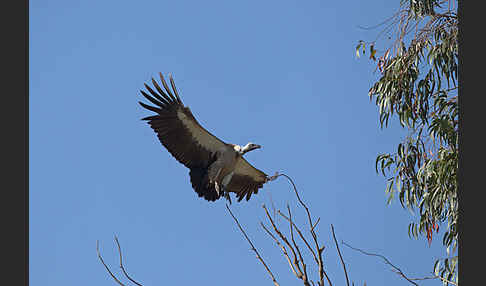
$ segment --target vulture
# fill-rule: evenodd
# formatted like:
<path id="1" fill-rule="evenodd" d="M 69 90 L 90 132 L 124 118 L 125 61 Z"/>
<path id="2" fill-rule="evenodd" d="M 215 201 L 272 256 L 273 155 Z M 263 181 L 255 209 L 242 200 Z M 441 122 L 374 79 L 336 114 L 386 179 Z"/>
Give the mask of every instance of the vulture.
<path id="1" fill-rule="evenodd" d="M 169 77 L 172 90 L 164 79 L 163 75 L 159 73 L 161 82 L 164 89 L 152 78 L 153 89 L 145 83 L 145 87 L 148 92 L 140 90 L 141 94 L 155 106 L 152 106 L 139 101 L 140 106 L 156 114 L 141 119 L 147 122 L 157 135 L 160 142 L 176 160 L 189 169 L 189 174 L 192 187 L 199 196 L 209 201 L 215 201 L 223 196 L 231 203 L 229 192 L 235 193 L 239 203 L 244 197 L 248 201 L 252 194 L 256 194 L 261 187 L 267 182 L 275 179 L 277 175 L 269 177 L 263 172 L 253 166 L 244 159 L 243 154 L 261 148 L 259 144 L 249 143 L 243 146 L 223 142 L 200 125 L 189 108 L 183 105 L 171 74 Z"/>

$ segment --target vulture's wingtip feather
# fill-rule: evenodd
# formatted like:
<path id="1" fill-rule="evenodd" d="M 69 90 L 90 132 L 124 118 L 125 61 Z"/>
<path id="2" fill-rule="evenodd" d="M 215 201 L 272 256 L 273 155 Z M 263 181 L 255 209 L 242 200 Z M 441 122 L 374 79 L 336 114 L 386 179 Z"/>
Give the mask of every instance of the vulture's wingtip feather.
<path id="1" fill-rule="evenodd" d="M 159 75 L 162 83 L 167 93 L 173 102 L 177 102 L 177 100 L 172 93 L 163 76 L 161 72 L 159 72 Z"/>
<path id="2" fill-rule="evenodd" d="M 147 109 L 156 113 L 160 113 L 161 111 L 161 109 L 148 105 L 142 102 L 139 102 L 141 106 Z"/>
<path id="3" fill-rule="evenodd" d="M 171 74 L 169 74 L 169 78 L 171 85 L 176 97 L 178 102 L 181 104 L 183 104 L 182 101 L 179 96 L 177 89 L 175 85 L 175 82 Z"/>

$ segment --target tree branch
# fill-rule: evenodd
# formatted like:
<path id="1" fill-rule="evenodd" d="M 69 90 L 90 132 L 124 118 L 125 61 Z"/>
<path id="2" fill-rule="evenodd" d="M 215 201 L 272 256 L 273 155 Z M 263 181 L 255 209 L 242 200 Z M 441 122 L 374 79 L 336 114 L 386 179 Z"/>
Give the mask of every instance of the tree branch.
<path id="1" fill-rule="evenodd" d="M 308 279 L 306 264 L 305 264 L 300 250 L 296 242 L 295 241 L 293 231 L 293 225 L 291 213 L 290 208 L 287 204 L 287 206 L 289 217 L 289 221 L 291 237 L 292 242 L 296 250 L 299 257 L 299 259 L 302 264 L 303 271 L 303 275 L 302 279 L 304 283 L 304 285 L 309 286 L 310 286 Z"/>
<path id="2" fill-rule="evenodd" d="M 120 267 L 125 276 L 133 283 L 139 286 L 141 286 L 143 285 L 139 283 L 130 277 L 126 271 L 123 265 L 122 258 L 122 253 L 121 249 L 120 244 L 117 237 L 115 235 L 115 240 L 117 244 L 119 255 Z"/>
<path id="3" fill-rule="evenodd" d="M 295 276 L 299 276 L 298 275 L 287 252 L 285 246 L 281 244 L 279 240 L 271 233 L 265 225 L 261 222 L 260 224 L 270 237 L 272 237 L 276 244 L 281 248 L 284 255 L 288 262 L 291 269 Z"/>
<path id="4" fill-rule="evenodd" d="M 110 269 L 105 263 L 100 253 L 99 248 L 99 241 L 97 241 L 97 245 L 96 248 L 98 257 L 108 272 L 111 276 L 118 284 L 122 286 L 126 286 L 126 285 L 119 281 L 115 275 L 114 275 Z"/>
<path id="5" fill-rule="evenodd" d="M 341 262 L 342 263 L 345 275 L 347 284 L 347 286 L 349 286 L 349 281 L 347 272 L 345 264 L 340 251 L 335 235 L 334 228 L 332 224 L 331 223 L 331 228 L 334 241 L 337 248 L 337 249 Z"/>
<path id="6" fill-rule="evenodd" d="M 115 235 L 115 241 L 117 245 L 119 254 L 120 267 L 122 271 L 126 278 L 127 278 L 133 283 L 139 286 L 143 285 L 139 283 L 130 277 L 124 267 L 122 259 L 122 253 L 120 244 L 117 237 Z M 111 276 L 118 284 L 122 286 L 127 286 L 121 282 L 112 272 L 108 266 L 107 266 L 102 257 L 99 250 L 99 241 L 97 241 L 97 251 L 98 257 L 108 272 Z"/>
<path id="7" fill-rule="evenodd" d="M 296 272 L 294 273 L 298 279 L 302 279 L 304 275 L 301 269 L 300 265 L 296 252 L 294 248 L 290 243 L 284 234 L 279 230 L 274 221 L 271 217 L 265 205 L 263 205 L 266 215 L 272 226 L 275 232 L 282 240 L 288 247 L 291 251 L 293 256 L 293 266 L 294 264 L 293 270 Z"/>
<path id="8" fill-rule="evenodd" d="M 379 257 L 383 259 L 385 263 L 392 267 L 395 271 L 395 272 L 414 285 L 419 286 L 418 284 L 411 279 L 406 276 L 401 270 L 401 269 L 394 265 L 384 256 L 379 254 L 369 253 L 357 248 L 355 248 L 351 246 L 343 241 L 341 243 L 352 249 L 356 251 L 358 251 L 366 255 L 370 256 L 374 256 Z"/>
<path id="9" fill-rule="evenodd" d="M 315 226 L 319 220 L 314 224 L 312 222 L 312 218 L 309 210 L 307 206 L 301 199 L 295 184 L 289 176 L 285 174 L 281 174 L 277 175 L 286 177 L 288 181 L 292 184 L 294 191 L 298 200 L 301 205 L 306 211 L 309 224 L 310 232 L 312 237 L 318 254 L 317 258 L 318 262 L 318 271 L 320 279 L 318 284 L 322 286 L 324 285 L 324 276 L 328 282 L 330 286 L 332 286 L 332 284 L 325 270 L 324 271 L 324 266 L 322 257 L 322 253 L 325 247 L 320 247 L 317 240 L 317 236 L 314 230 Z"/>
<path id="10" fill-rule="evenodd" d="M 240 230 L 243 234 L 255 253 L 257 257 L 264 266 L 271 278 L 275 286 L 279 286 L 279 285 L 275 278 L 273 274 L 260 255 L 257 250 L 254 246 L 250 239 L 248 237 L 246 233 L 241 226 L 238 220 L 233 214 L 227 204 L 226 203 L 226 207 L 228 211 L 235 221 Z"/>
<path id="11" fill-rule="evenodd" d="M 283 218 L 292 223 L 301 238 L 309 250 L 312 254 L 317 265 L 319 263 L 318 258 L 314 250 L 310 245 L 307 240 L 303 235 L 301 231 L 298 226 L 289 219 L 289 218 L 279 211 L 278 212 Z"/>

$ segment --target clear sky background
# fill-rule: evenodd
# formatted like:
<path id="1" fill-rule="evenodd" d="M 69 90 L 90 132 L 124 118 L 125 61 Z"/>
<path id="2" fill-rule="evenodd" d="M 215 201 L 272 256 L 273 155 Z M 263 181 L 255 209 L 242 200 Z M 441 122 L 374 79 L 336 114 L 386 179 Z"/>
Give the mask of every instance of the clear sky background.
<path id="1" fill-rule="evenodd" d="M 271 285 L 271 281 L 225 209 L 225 200 L 206 202 L 192 190 L 187 169 L 171 157 L 142 118 L 151 113 L 138 106 L 142 85 L 160 72 L 173 75 L 182 98 L 202 125 L 227 143 L 245 144 L 250 141 L 263 145 L 263 149 L 248 153 L 245 158 L 269 175 L 280 170 L 293 178 L 314 215 L 320 217 L 319 238 L 326 247 L 324 254 L 327 272 L 336 285 L 346 285 L 330 231 L 330 223 L 334 224 L 337 239 L 368 251 L 383 254 L 411 277 L 429 276 L 435 258 L 444 256 L 439 233 L 429 248 L 425 239 L 415 240 L 408 238 L 407 229 L 411 214 L 396 202 L 386 207 L 385 178 L 375 173 L 375 158 L 380 153 L 393 151 L 405 133 L 396 125 L 380 131 L 377 108 L 366 93 L 377 76 L 374 64 L 365 58 L 357 59 L 354 49 L 359 39 L 372 40 L 381 30 L 364 30 L 357 27 L 377 25 L 397 10 L 399 1 L 380 0 L 372 1 L 110 1 L 72 1 L 47 0 L 30 2 L 30 266 L 30 285 L 115 285 L 97 258 L 95 245 L 98 239 L 105 261 L 118 273 L 115 234 L 120 239 L 128 272 L 145 285 Z M 298 220 L 304 223 L 304 212 L 296 207 L 291 187 L 284 177 L 268 184 L 248 202 L 234 203 L 231 207 L 282 285 L 299 285 L 277 247 L 257 224 L 264 219 L 262 204 L 272 202 L 282 210 L 289 201 Z M 409 285 L 378 258 L 365 256 L 341 245 L 351 280 L 360 285 Z M 439 281 L 424 281 L 422 285 L 438 285 Z"/>

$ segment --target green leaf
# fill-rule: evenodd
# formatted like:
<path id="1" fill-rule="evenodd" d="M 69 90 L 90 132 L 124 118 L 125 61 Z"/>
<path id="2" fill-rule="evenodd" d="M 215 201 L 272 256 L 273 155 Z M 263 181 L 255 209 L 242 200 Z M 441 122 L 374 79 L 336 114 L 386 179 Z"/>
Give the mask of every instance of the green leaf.
<path id="1" fill-rule="evenodd" d="M 435 264 L 434 262 L 434 268 L 433 266 L 434 272 L 434 273 L 437 277 L 439 275 L 440 269 L 440 260 L 436 260 Z"/>
<path id="2" fill-rule="evenodd" d="M 359 59 L 360 55 L 359 51 L 362 45 L 364 46 L 364 42 L 361 40 L 359 40 L 359 42 L 357 46 L 356 47 L 356 55 Z"/>

